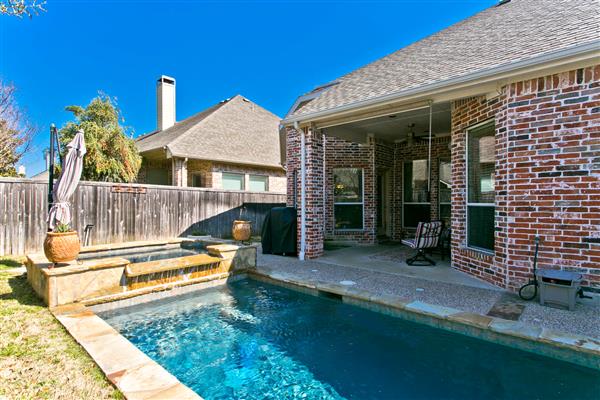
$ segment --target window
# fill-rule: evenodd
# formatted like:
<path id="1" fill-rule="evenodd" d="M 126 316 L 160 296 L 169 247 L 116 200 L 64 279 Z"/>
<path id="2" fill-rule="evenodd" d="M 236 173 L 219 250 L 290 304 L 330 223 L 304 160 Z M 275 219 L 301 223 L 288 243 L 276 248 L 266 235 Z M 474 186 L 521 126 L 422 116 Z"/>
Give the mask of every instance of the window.
<path id="1" fill-rule="evenodd" d="M 194 173 L 192 176 L 192 186 L 195 187 L 205 187 L 205 181 L 203 175 L 200 173 Z"/>
<path id="2" fill-rule="evenodd" d="M 363 230 L 363 170 L 356 168 L 345 168 L 343 169 L 334 169 L 334 208 L 335 230 Z"/>
<path id="3" fill-rule="evenodd" d="M 439 212 L 440 218 L 445 224 L 445 226 L 449 227 L 451 223 L 451 164 L 450 160 L 444 159 L 439 159 Z"/>
<path id="4" fill-rule="evenodd" d="M 169 171 L 166 169 L 161 169 L 151 168 L 153 169 L 148 169 L 147 174 L 146 183 L 150 184 L 165 185 L 169 185 Z"/>
<path id="5" fill-rule="evenodd" d="M 249 178 L 249 190 L 252 191 L 260 192 L 264 191 L 268 191 L 268 176 L 260 175 L 250 175 Z"/>
<path id="6" fill-rule="evenodd" d="M 403 182 L 404 186 L 403 219 L 403 227 L 416 228 L 419 222 L 430 222 L 430 204 L 428 196 L 428 164 L 427 160 L 412 160 L 404 163 L 404 178 Z"/>
<path id="7" fill-rule="evenodd" d="M 467 246 L 490 251 L 494 251 L 494 206 L 495 196 L 494 181 L 495 159 L 495 128 L 493 123 L 488 123 L 482 126 L 471 129 L 467 135 Z"/>
<path id="8" fill-rule="evenodd" d="M 228 190 L 244 190 L 245 186 L 244 182 L 245 176 L 244 174 L 230 173 L 222 172 L 222 188 Z"/>

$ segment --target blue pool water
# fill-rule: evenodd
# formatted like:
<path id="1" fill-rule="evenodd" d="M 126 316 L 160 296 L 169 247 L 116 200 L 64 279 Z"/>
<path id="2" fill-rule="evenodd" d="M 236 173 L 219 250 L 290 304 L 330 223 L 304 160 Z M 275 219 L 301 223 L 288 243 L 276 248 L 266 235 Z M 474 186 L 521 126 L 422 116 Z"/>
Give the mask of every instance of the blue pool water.
<path id="1" fill-rule="evenodd" d="M 103 318 L 143 351 L 187 385 L 206 399 L 489 399 L 593 399 L 600 393 L 600 372 L 388 316 L 345 304 L 336 300 L 313 296 L 252 280 L 244 280 L 221 287 L 100 314 Z"/>

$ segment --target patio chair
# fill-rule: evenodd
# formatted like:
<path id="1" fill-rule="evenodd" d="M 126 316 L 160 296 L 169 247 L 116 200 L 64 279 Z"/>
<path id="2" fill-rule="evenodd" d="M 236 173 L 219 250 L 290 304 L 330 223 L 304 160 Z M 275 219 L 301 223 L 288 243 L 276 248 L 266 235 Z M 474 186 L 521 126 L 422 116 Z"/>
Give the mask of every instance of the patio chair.
<path id="1" fill-rule="evenodd" d="M 437 247 L 439 243 L 443 225 L 441 221 L 434 221 L 430 222 L 419 222 L 416 231 L 414 239 L 403 239 L 402 243 L 418 251 L 413 257 L 407 259 L 406 262 L 409 265 L 436 265 L 435 261 L 425 255 L 425 250 L 429 249 L 433 249 Z"/>

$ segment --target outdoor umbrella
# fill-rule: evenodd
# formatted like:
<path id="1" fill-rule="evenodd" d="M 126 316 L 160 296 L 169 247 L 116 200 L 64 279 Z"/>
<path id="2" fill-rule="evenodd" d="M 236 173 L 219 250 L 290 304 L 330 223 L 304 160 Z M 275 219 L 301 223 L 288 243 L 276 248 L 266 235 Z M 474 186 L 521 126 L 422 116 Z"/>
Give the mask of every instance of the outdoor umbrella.
<path id="1" fill-rule="evenodd" d="M 49 229 L 53 230 L 58 224 L 69 224 L 71 220 L 70 206 L 68 201 L 74 192 L 80 180 L 83 167 L 83 157 L 86 152 L 84 136 L 83 130 L 79 130 L 76 134 L 71 142 L 67 145 L 68 150 L 63 162 L 61 173 L 53 188 L 53 201 L 52 206 L 49 211 L 48 218 Z"/>

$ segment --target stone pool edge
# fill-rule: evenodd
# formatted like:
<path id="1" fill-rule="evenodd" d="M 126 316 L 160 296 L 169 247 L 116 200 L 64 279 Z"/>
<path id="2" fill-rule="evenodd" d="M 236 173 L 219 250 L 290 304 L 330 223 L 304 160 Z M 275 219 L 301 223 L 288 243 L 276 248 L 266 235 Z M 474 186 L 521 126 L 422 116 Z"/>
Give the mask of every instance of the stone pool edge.
<path id="1" fill-rule="evenodd" d="M 434 305 L 419 301 L 414 301 L 394 295 L 380 294 L 348 286 L 318 281 L 305 281 L 289 275 L 275 272 L 271 274 L 251 269 L 246 272 L 249 278 L 285 287 L 294 290 L 317 296 L 324 293 L 334 295 L 346 303 L 389 315 L 498 344 L 572 363 L 589 368 L 600 370 L 600 341 L 586 336 L 560 332 L 515 321 L 468 312 L 448 307 Z"/>

